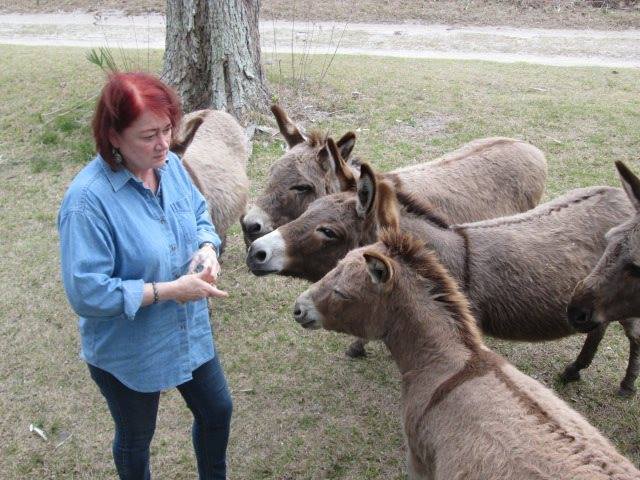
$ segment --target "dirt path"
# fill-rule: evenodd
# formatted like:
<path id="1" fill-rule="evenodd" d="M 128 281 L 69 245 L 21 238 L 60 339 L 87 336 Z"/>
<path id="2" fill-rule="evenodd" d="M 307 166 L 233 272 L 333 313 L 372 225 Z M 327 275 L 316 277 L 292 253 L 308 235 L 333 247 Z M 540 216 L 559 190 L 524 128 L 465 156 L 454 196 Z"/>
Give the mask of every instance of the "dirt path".
<path id="1" fill-rule="evenodd" d="M 307 53 L 314 54 L 329 53 L 424 58 L 440 58 L 485 60 L 503 62 L 522 62 L 567 66 L 598 66 L 622 68 L 640 68 L 640 30 L 625 30 L 619 31 L 532 29 L 503 27 L 456 27 L 443 25 L 387 24 L 353 24 L 322 22 L 283 22 L 263 21 L 260 26 L 263 53 L 266 59 L 272 54 Z M 165 23 L 163 15 L 131 16 L 109 14 L 100 16 L 78 13 L 62 14 L 16 14 L 0 15 L 0 43 L 13 44 L 77 46 L 82 47 L 107 46 L 111 48 L 164 48 Z"/>

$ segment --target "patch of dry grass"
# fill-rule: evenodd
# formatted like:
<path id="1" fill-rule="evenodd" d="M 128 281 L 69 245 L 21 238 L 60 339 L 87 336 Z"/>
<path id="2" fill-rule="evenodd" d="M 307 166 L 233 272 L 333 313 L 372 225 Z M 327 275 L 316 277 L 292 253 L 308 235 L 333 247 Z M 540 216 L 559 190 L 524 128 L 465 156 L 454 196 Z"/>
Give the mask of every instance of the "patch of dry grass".
<path id="1" fill-rule="evenodd" d="M 0 390 L 0 478 L 114 478 L 114 470 L 110 456 L 111 422 L 106 406 L 77 355 L 78 341 L 74 318 L 60 285 L 55 218 L 64 189 L 86 160 L 87 122 L 102 74 L 86 62 L 81 49 L 13 47 L 0 46 L 3 67 L 0 71 L 0 213 L 1 237 Z M 591 68 L 568 69 L 517 64 L 337 57 L 325 84 L 309 83 L 303 90 L 289 85 L 288 71 L 269 70 L 272 91 L 296 120 L 340 134 L 351 129 L 358 131 L 357 153 L 383 170 L 431 159 L 475 137 L 505 135 L 527 139 L 547 153 L 550 167 L 547 199 L 576 186 L 617 183 L 612 165 L 613 159 L 627 160 L 637 171 L 640 129 L 640 71 Z M 336 334 L 303 331 L 291 319 L 292 303 L 307 283 L 280 277 L 255 278 L 245 270 L 243 243 L 237 226 L 231 231 L 222 280 L 231 297 L 215 304 L 213 319 L 217 344 L 235 401 L 229 458 L 231 479 L 402 479 L 405 474 L 399 407 L 399 378 L 383 345 L 372 345 L 369 359 L 350 362 L 342 354 L 351 339 Z M 621 400 L 613 396 L 626 364 L 628 347 L 619 327 L 614 325 L 582 382 L 565 387 L 556 384 L 556 375 L 578 353 L 583 336 L 538 345 L 488 341 L 520 368 L 554 389 L 618 445 L 636 464 L 640 464 L 639 399 Z M 190 415 L 180 396 L 174 390 L 163 395 L 152 453 L 153 470 L 157 478 L 186 479 L 195 477 L 195 466 L 189 434 Z M 249 168 L 253 194 L 261 190 L 268 167 L 281 153 L 281 140 L 264 135 L 256 138 Z M 41 425 L 52 438 L 47 443 L 27 431 L 30 423 Z M 62 122 L 45 113 L 67 109 Z M 311 79 L 316 77 L 321 61 L 310 64 Z M 154 69 L 160 65 L 160 52 L 152 52 Z M 55 444 L 67 434 L 72 436 L 57 449 Z"/>

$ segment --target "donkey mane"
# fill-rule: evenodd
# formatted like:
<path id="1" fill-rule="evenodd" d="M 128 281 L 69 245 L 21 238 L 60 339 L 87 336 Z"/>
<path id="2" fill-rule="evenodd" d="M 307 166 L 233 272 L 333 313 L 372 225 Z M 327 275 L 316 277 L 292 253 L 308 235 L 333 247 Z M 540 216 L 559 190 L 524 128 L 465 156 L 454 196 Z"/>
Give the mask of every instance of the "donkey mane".
<path id="1" fill-rule="evenodd" d="M 408 213 L 412 213 L 418 216 L 424 217 L 428 221 L 440 228 L 445 229 L 449 228 L 448 222 L 439 214 L 435 210 L 435 209 L 431 203 L 427 201 L 418 199 L 411 193 L 406 192 L 403 188 L 402 181 L 397 174 L 388 174 L 381 177 L 387 180 L 390 180 L 393 184 L 398 202 L 403 206 Z"/>
<path id="2" fill-rule="evenodd" d="M 462 342 L 473 354 L 477 354 L 482 348 L 481 337 L 476 323 L 470 312 L 470 307 L 467 299 L 460 291 L 456 283 L 447 271 L 441 264 L 434 253 L 425 247 L 425 243 L 408 234 L 403 233 L 398 230 L 384 228 L 381 232 L 379 238 L 388 249 L 391 255 L 398 257 L 420 276 L 433 282 L 436 287 L 432 292 L 439 303 L 443 304 L 454 319 Z"/>
<path id="3" fill-rule="evenodd" d="M 396 197 L 401 205 L 403 206 L 408 213 L 412 213 L 418 216 L 423 217 L 428 221 L 441 229 L 445 229 L 449 228 L 449 225 L 443 217 L 436 213 L 432 205 L 424 201 L 420 201 L 415 198 L 415 196 L 409 193 L 396 189 Z"/>
<path id="4" fill-rule="evenodd" d="M 468 235 L 464 228 L 457 226 L 451 226 L 436 212 L 431 204 L 425 201 L 416 199 L 414 195 L 407 193 L 402 190 L 402 184 L 400 179 L 395 176 L 391 176 L 387 180 L 393 181 L 394 185 L 395 196 L 397 200 L 404 208 L 409 213 L 422 217 L 428 222 L 438 228 L 445 230 L 449 229 L 460 236 L 462 238 L 464 250 L 464 267 L 461 287 L 466 290 L 470 284 L 470 243 Z"/>
<path id="5" fill-rule="evenodd" d="M 527 212 L 518 215 L 517 218 L 509 217 L 504 219 L 486 220 L 481 222 L 457 225 L 456 227 L 461 230 L 484 229 L 520 224 L 532 221 L 548 216 L 565 209 L 601 195 L 605 195 L 608 191 L 610 187 L 603 187 L 592 192 L 581 196 L 562 204 L 552 206 L 544 210 L 539 211 L 535 213 Z"/>
<path id="6" fill-rule="evenodd" d="M 317 130 L 311 130 L 306 136 L 306 143 L 311 147 L 321 147 L 327 142 L 328 134 L 324 132 Z"/>

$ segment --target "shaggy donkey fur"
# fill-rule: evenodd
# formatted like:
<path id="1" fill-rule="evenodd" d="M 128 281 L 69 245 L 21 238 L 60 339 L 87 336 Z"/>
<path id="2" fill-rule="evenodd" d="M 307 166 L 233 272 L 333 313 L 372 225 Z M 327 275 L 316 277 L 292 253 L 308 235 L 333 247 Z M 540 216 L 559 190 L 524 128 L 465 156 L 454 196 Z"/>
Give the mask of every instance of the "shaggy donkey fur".
<path id="1" fill-rule="evenodd" d="M 247 140 L 243 130 L 234 118 L 225 112 L 214 110 L 200 110 L 185 115 L 181 126 L 171 146 L 171 150 L 182 156 L 183 163 L 194 183 L 207 200 L 213 222 L 219 235 L 224 241 L 228 228 L 244 214 L 248 196 L 249 181 L 246 174 L 246 166 L 248 158 Z"/>
<path id="2" fill-rule="evenodd" d="M 336 268 L 298 297 L 294 310 L 295 320 L 306 328 L 321 328 L 383 340 L 389 349 L 402 375 L 402 398 L 404 430 L 408 449 L 409 478 L 413 479 L 520 480 L 628 480 L 640 478 L 640 472 L 580 415 L 541 384 L 521 372 L 484 346 L 466 300 L 434 254 L 426 249 L 423 243 L 399 232 L 397 222 L 391 222 L 378 244 L 351 251 Z"/>
<path id="3" fill-rule="evenodd" d="M 449 223 L 463 223 L 526 211 L 537 205 L 544 191 L 547 171 L 546 159 L 540 150 L 528 143 L 508 138 L 485 138 L 472 141 L 457 150 L 431 162 L 405 167 L 383 175 L 402 185 L 404 191 L 430 203 Z M 335 167 L 328 157 L 327 136 L 315 132 L 304 136 L 280 107 L 274 105 L 272 109 L 289 149 L 270 169 L 264 192 L 249 210 L 241 222 L 247 244 L 301 215 L 313 200 L 344 189 L 336 175 Z M 336 144 L 355 177 L 359 176 L 359 163 L 349 158 L 355 143 L 355 134 L 349 131 Z"/>
<path id="4" fill-rule="evenodd" d="M 400 217 L 402 229 L 423 240 L 437 255 L 468 296 L 481 330 L 488 335 L 511 340 L 530 341 L 554 340 L 576 333 L 568 322 L 565 313 L 574 285 L 594 267 L 605 248 L 604 234 L 631 214 L 631 207 L 622 190 L 610 187 L 591 187 L 571 191 L 530 211 L 513 216 L 445 228 L 433 219 L 433 211 L 409 197 L 403 199 L 405 206 Z M 247 257 L 247 263 L 255 274 L 276 273 L 316 281 L 328 272 L 350 249 L 377 242 L 380 224 L 398 208 L 395 190 L 387 181 L 378 181 L 370 166 L 363 164 L 357 192 L 344 192 L 317 199 L 302 216 L 253 243 Z M 565 381 L 578 380 L 580 370 L 589 367 L 606 328 L 605 324 L 588 334 L 584 347 L 575 362 L 567 367 L 563 375 Z M 621 394 L 631 394 L 637 375 L 638 357 L 636 353 L 640 330 L 634 320 L 624 320 L 622 324 L 631 346 L 629 369 L 621 385 Z M 364 355 L 363 343 L 356 342 L 347 353 L 352 356 Z"/>

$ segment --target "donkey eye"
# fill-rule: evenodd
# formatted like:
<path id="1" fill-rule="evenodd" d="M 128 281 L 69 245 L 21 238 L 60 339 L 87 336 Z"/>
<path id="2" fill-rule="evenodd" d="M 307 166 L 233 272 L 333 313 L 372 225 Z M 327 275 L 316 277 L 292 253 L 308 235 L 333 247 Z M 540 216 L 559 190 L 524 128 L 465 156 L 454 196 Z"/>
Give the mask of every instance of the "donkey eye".
<path id="1" fill-rule="evenodd" d="M 337 234 L 331 229 L 326 227 L 319 227 L 318 226 L 317 231 L 321 233 L 325 236 L 330 239 L 334 239 L 337 238 Z"/>
<path id="2" fill-rule="evenodd" d="M 309 192 L 313 190 L 313 188 L 311 185 L 307 185 L 303 184 L 304 185 L 295 185 L 290 188 L 290 190 L 297 191 L 295 192 L 304 193 Z"/>
<path id="3" fill-rule="evenodd" d="M 629 274 L 634 277 L 640 278 L 640 266 L 637 265 L 633 263 L 628 263 L 630 264 L 627 264 L 626 268 Z"/>

